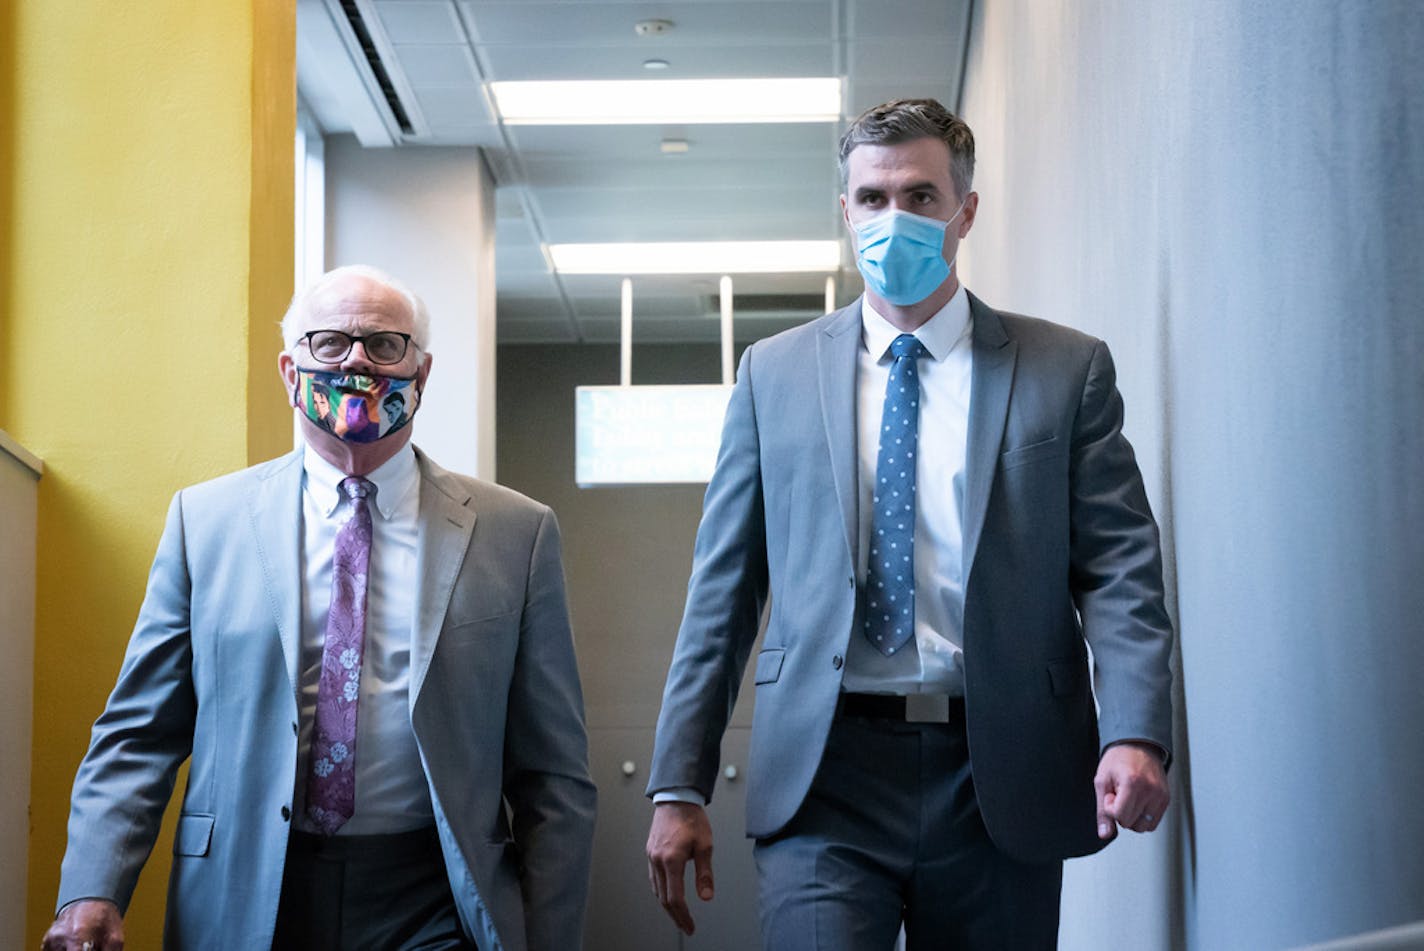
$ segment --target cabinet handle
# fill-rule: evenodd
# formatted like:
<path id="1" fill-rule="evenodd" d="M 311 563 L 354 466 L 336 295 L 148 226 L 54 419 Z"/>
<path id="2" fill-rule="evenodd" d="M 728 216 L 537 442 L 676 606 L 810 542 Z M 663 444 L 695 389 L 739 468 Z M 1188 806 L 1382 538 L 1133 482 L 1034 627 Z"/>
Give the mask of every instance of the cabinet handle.
<path id="1" fill-rule="evenodd" d="M 724 770 L 724 775 L 727 781 L 734 782 L 738 779 L 739 773 L 737 767 L 734 765 L 727 765 Z"/>
<path id="2" fill-rule="evenodd" d="M 621 772 L 626 777 L 631 777 L 636 774 L 637 769 L 636 764 L 630 760 L 625 760 L 621 766 Z"/>

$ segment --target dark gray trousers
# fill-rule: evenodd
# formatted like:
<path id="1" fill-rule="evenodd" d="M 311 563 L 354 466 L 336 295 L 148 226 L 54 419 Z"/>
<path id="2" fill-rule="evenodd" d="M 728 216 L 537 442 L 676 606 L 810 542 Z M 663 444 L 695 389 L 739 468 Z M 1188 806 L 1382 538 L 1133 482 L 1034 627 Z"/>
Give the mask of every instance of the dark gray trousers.
<path id="1" fill-rule="evenodd" d="M 1001 853 L 987 836 L 975 799 L 961 706 L 948 724 L 922 724 L 838 715 L 808 798 L 785 831 L 756 843 L 764 949 L 778 951 L 890 951 L 903 921 L 909 951 L 1020 951 L 1051 951 L 1056 947 L 1062 863 L 1024 864 Z"/>
<path id="2" fill-rule="evenodd" d="M 289 842 L 273 951 L 463 951 L 476 947 L 463 933 L 434 827 L 414 832 L 385 835 L 327 837 L 292 831 Z"/>

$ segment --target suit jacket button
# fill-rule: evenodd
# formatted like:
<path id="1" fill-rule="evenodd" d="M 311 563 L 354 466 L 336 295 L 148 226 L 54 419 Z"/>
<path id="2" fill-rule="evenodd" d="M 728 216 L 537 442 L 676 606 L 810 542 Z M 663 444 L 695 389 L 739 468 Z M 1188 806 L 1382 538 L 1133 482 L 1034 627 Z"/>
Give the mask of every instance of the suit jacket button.
<path id="1" fill-rule="evenodd" d="M 841 655 L 837 654 L 833 656 L 832 665 L 834 669 L 839 670 L 843 667 L 843 659 Z"/>
<path id="2" fill-rule="evenodd" d="M 283 805 L 280 810 L 283 821 L 289 821 L 291 817 L 291 810 L 287 805 Z"/>

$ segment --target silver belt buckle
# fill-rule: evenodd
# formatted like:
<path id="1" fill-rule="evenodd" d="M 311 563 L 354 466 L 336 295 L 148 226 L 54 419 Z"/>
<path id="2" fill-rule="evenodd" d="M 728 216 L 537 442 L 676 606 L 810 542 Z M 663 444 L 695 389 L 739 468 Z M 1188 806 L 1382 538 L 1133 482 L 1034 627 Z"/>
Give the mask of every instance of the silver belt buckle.
<path id="1" fill-rule="evenodd" d="M 905 721 L 911 723 L 935 723 L 944 724 L 949 722 L 949 696 L 945 694 L 910 694 L 905 696 Z"/>

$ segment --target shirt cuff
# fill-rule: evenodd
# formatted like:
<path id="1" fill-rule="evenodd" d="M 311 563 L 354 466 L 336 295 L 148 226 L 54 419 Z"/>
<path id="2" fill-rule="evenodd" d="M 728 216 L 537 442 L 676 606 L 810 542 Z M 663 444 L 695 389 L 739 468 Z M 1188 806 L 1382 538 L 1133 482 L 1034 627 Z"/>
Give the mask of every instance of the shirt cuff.
<path id="1" fill-rule="evenodd" d="M 676 787 L 668 789 L 660 790 L 653 794 L 653 804 L 669 802 L 682 802 L 705 806 L 706 801 L 702 794 L 692 787 Z"/>
<path id="2" fill-rule="evenodd" d="M 1172 759 L 1170 751 L 1154 741 L 1138 738 L 1126 738 L 1109 743 L 1104 748 L 1104 752 L 1111 747 L 1130 743 L 1149 748 L 1157 754 L 1164 767 L 1169 767 Z"/>

